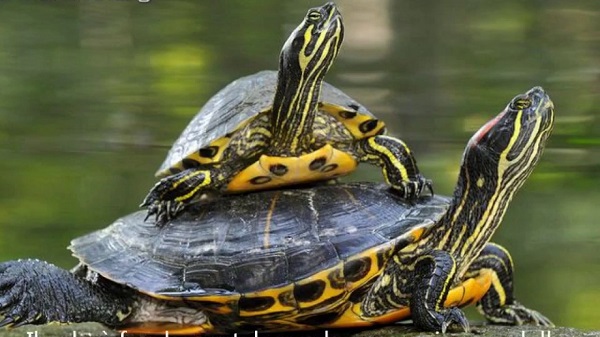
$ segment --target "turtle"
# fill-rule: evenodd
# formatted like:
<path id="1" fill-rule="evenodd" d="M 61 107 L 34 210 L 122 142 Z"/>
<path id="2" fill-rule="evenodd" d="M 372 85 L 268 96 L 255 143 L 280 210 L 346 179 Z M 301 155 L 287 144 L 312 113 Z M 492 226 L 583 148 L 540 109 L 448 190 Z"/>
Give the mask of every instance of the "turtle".
<path id="1" fill-rule="evenodd" d="M 499 115 L 488 122 L 472 136 L 465 149 L 453 197 L 425 194 L 410 203 L 382 182 L 361 182 L 269 190 L 221 197 L 190 205 L 179 216 L 160 227 L 145 221 L 144 210 L 122 217 L 108 227 L 72 240 L 70 249 L 80 263 L 70 272 L 43 261 L 31 259 L 0 263 L 0 326 L 62 322 L 94 321 L 131 333 L 164 334 L 195 334 L 285 331 L 330 328 L 366 327 L 391 323 L 410 317 L 419 329 L 444 332 L 448 329 L 469 329 L 468 321 L 459 307 L 474 303 L 492 323 L 553 325 L 548 318 L 518 302 L 513 293 L 513 262 L 507 250 L 490 241 L 511 200 L 537 164 L 554 124 L 554 105 L 541 86 L 515 97 Z"/>
<path id="2" fill-rule="evenodd" d="M 352 172 L 361 161 L 381 166 L 386 182 L 407 199 L 413 199 L 426 188 L 431 189 L 431 182 L 421 175 L 412 152 L 403 141 L 386 135 L 385 124 L 363 106 L 335 87 L 323 83 L 323 78 L 334 60 L 342 43 L 344 28 L 341 15 L 332 2 L 321 7 L 310 9 L 302 22 L 291 34 L 283 46 L 280 54 L 278 71 L 263 71 L 235 80 L 208 100 L 175 142 L 156 174 L 160 179 L 151 189 L 140 206 L 148 208 L 148 215 L 156 215 L 159 224 L 165 218 L 173 217 L 185 206 L 203 195 L 223 192 L 236 193 L 332 179 Z"/>

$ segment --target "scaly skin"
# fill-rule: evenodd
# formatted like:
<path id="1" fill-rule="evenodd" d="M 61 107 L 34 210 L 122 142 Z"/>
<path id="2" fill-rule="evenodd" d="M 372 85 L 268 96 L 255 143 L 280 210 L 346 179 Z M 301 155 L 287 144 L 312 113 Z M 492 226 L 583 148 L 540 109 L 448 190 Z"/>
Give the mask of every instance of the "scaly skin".
<path id="1" fill-rule="evenodd" d="M 131 312 L 132 298 L 130 290 L 115 285 L 103 284 L 94 284 L 46 262 L 37 260 L 19 260 L 0 263 L 0 315 L 5 316 L 0 325 L 16 327 L 27 324 L 42 324 L 54 322 L 72 323 L 92 321 L 101 323 L 112 327 L 116 326 Z"/>

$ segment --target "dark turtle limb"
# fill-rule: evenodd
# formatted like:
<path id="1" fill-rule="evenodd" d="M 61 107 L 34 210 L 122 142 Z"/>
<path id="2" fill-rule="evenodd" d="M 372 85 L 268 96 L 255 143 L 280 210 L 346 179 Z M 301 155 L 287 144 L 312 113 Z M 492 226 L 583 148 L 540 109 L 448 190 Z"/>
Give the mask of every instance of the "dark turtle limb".
<path id="1" fill-rule="evenodd" d="M 226 177 L 229 176 L 225 170 L 219 167 L 210 167 L 206 168 L 191 168 L 170 176 L 163 178 L 155 184 L 143 201 L 140 207 L 148 207 L 148 217 L 155 215 L 157 224 L 163 224 L 174 217 L 178 213 L 188 204 L 193 201 L 200 191 L 204 191 L 218 189 L 226 183 Z"/>
<path id="2" fill-rule="evenodd" d="M 377 317 L 387 313 L 394 308 L 401 308 L 409 306 L 411 310 L 411 316 L 416 326 L 427 331 L 439 331 L 444 332 L 453 324 L 457 325 L 465 331 L 469 331 L 469 324 L 463 312 L 458 307 L 445 308 L 444 304 L 452 285 L 456 271 L 456 265 L 453 257 L 447 252 L 439 250 L 432 250 L 409 261 L 401 258 L 389 260 L 395 262 L 390 264 L 374 284 L 365 298 L 362 306 L 363 314 L 368 317 Z"/>
<path id="3" fill-rule="evenodd" d="M 256 161 L 264 151 L 270 135 L 264 131 L 264 120 L 259 120 L 246 126 L 246 129 L 239 132 L 229 141 L 228 147 L 223 154 L 223 158 L 229 158 L 218 165 L 197 165 L 186 169 L 180 172 L 163 178 L 154 185 L 139 207 L 148 207 L 148 216 L 156 215 L 156 225 L 161 225 L 173 218 L 187 205 L 195 200 L 206 192 L 225 189 L 231 179 L 251 163 Z"/>
<path id="4" fill-rule="evenodd" d="M 433 194 L 432 184 L 430 180 L 424 178 L 419 172 L 416 161 L 408 147 L 401 140 L 391 137 L 382 135 L 378 135 L 368 138 L 362 139 L 356 142 L 354 151 L 358 156 L 358 160 L 362 162 L 367 162 L 382 167 L 385 180 L 393 189 L 398 190 L 404 198 L 410 200 L 419 197 L 426 187 Z"/>
<path id="5" fill-rule="evenodd" d="M 477 275 L 482 269 L 492 270 L 499 282 L 493 282 L 489 290 L 477 304 L 478 309 L 490 322 L 494 323 L 514 325 L 531 324 L 541 326 L 553 326 L 552 322 L 547 318 L 538 312 L 527 308 L 515 300 L 513 293 L 513 265 L 509 253 L 502 247 L 493 243 L 488 243 L 484 248 L 475 261 L 471 264 L 465 277 L 471 277 Z"/>
<path id="6" fill-rule="evenodd" d="M 27 324 L 43 324 L 53 322 L 72 323 L 92 321 L 101 323 L 111 327 L 117 326 L 131 313 L 132 296 L 127 296 L 124 289 L 106 282 L 93 283 L 48 263 L 37 260 L 20 260 L 0 263 L 0 314 L 3 318 L 0 322 L 0 327 L 5 326 L 15 327 Z"/>
<path id="7" fill-rule="evenodd" d="M 410 302 L 411 314 L 413 320 L 415 324 L 422 329 L 430 331 L 440 331 L 443 333 L 453 324 L 458 324 L 464 331 L 469 332 L 469 324 L 463 312 L 458 307 L 444 308 L 444 303 L 451 287 L 456 273 L 456 266 L 454 258 L 447 252 L 439 250 L 433 250 L 423 255 L 418 257 L 415 263 L 415 272 L 412 295 Z"/>

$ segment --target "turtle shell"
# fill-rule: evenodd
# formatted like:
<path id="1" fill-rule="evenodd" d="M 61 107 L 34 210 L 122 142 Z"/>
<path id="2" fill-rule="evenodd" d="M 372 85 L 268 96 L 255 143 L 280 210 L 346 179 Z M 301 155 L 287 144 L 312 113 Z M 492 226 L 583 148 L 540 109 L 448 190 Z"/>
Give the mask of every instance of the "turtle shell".
<path id="1" fill-rule="evenodd" d="M 211 98 L 206 103 L 187 126 L 171 148 L 166 158 L 156 173 L 157 176 L 165 176 L 173 173 L 168 169 L 175 167 L 187 158 L 194 157 L 196 161 L 216 162 L 220 161 L 220 155 L 212 155 L 210 160 L 198 153 L 202 151 L 211 151 L 211 147 L 221 147 L 220 154 L 227 143 L 225 139 L 243 125 L 257 116 L 270 110 L 277 85 L 277 71 L 266 70 L 237 79 L 221 90 Z M 340 120 L 347 118 L 343 113 L 347 111 L 354 115 L 358 116 L 358 120 L 362 120 L 361 116 L 368 116 L 371 120 L 375 116 L 362 105 L 335 87 L 323 81 L 321 92 L 321 110 L 327 113 L 341 112 L 343 117 L 334 116 Z M 378 128 L 383 128 L 383 124 Z"/>
<path id="2" fill-rule="evenodd" d="M 378 274 L 393 248 L 400 248 L 417 239 L 415 232 L 422 233 L 433 224 L 446 212 L 449 201 L 446 197 L 422 197 L 414 204 L 407 204 L 384 184 L 368 183 L 352 183 L 348 184 L 318 186 L 306 189 L 276 190 L 231 196 L 190 206 L 180 216 L 161 227 L 143 220 L 147 215 L 142 211 L 125 216 L 106 228 L 73 240 L 70 249 L 81 262 L 104 277 L 147 294 L 161 298 L 178 298 L 183 297 L 200 300 L 207 297 L 234 296 L 290 286 L 299 286 L 322 279 L 326 270 L 331 284 L 338 282 L 338 289 L 351 289 L 359 286 Z M 298 299 L 302 294 L 294 293 Z"/>

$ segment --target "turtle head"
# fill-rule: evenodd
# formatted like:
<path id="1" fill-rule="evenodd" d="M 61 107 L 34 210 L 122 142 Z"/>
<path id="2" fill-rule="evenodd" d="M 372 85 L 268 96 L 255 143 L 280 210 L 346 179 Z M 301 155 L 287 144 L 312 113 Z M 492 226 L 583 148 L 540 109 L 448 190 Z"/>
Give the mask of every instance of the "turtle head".
<path id="1" fill-rule="evenodd" d="M 463 165 L 468 165 L 472 170 L 482 166 L 488 169 L 497 168 L 497 176 L 493 175 L 496 179 L 509 181 L 520 180 L 525 180 L 537 162 L 540 156 L 553 127 L 554 117 L 554 105 L 544 90 L 540 87 L 535 87 L 530 90 L 513 98 L 502 112 L 479 129 L 470 140 L 464 154 Z"/>
<path id="2" fill-rule="evenodd" d="M 514 97 L 502 112 L 479 129 L 470 140 L 465 150 L 458 180 L 451 208 L 447 213 L 442 224 L 457 234 L 446 240 L 449 246 L 442 249 L 453 249 L 461 254 L 471 254 L 473 258 L 488 240 L 500 223 L 513 196 L 527 179 L 537 163 L 553 127 L 554 117 L 554 105 L 542 88 L 535 87 L 525 93 Z M 453 246 L 455 243 L 459 245 L 459 249 Z"/>
<path id="3" fill-rule="evenodd" d="M 320 96 L 322 81 L 337 55 L 342 42 L 344 29 L 341 16 L 334 3 L 328 3 L 320 7 L 310 9 L 301 23 L 291 34 L 283 46 L 281 51 L 276 92 L 273 101 L 273 111 L 271 115 L 271 129 L 273 133 L 270 146 L 275 149 L 278 154 L 287 156 L 301 153 L 310 146 L 313 125 Z"/>
<path id="4" fill-rule="evenodd" d="M 293 76 L 302 76 L 302 74 L 323 77 L 336 57 L 342 42 L 344 29 L 341 16 L 335 4 L 330 2 L 320 7 L 313 8 L 308 11 L 304 19 L 296 29 L 291 34 L 281 50 L 280 59 L 280 71 L 284 70 L 289 72 Z"/>

